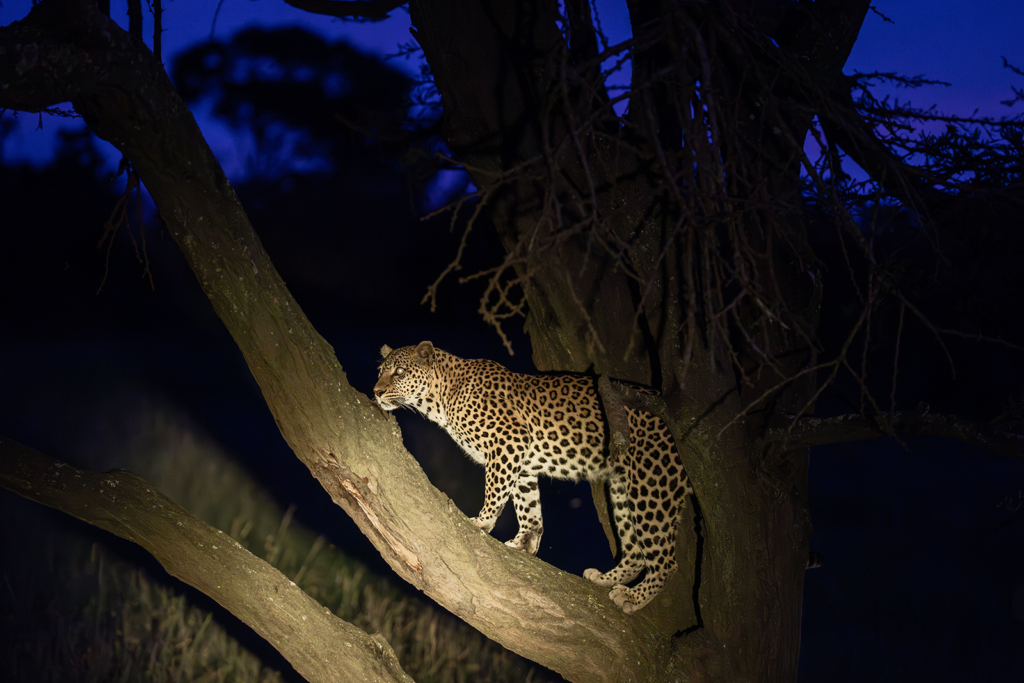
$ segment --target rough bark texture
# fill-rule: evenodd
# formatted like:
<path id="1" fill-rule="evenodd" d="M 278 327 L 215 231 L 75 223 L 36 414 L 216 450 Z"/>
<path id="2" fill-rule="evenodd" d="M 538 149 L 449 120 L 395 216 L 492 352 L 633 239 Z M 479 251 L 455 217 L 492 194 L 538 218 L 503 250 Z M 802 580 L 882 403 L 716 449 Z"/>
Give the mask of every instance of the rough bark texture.
<path id="1" fill-rule="evenodd" d="M 493 207 L 491 217 L 516 263 L 529 306 L 528 328 L 539 369 L 589 370 L 662 386 L 670 396 L 664 416 L 672 427 L 702 510 L 703 558 L 680 557 L 681 575 L 649 609 L 675 653 L 666 667 L 683 680 L 793 680 L 798 660 L 801 599 L 809 530 L 806 507 L 806 450 L 772 449 L 759 440 L 766 426 L 765 395 L 772 396 L 772 410 L 802 411 L 813 395 L 813 377 L 786 383 L 814 358 L 807 342 L 815 321 L 798 313 L 787 320 L 797 331 L 777 324 L 761 351 L 773 365 L 759 368 L 756 357 L 730 357 L 727 336 L 696 332 L 698 315 L 710 316 L 714 305 L 695 300 L 694 268 L 705 266 L 716 237 L 679 229 L 703 220 L 734 222 L 732 238 L 776 260 L 749 281 L 799 312 L 810 297 L 798 255 L 806 250 L 795 210 L 712 217 L 715 191 L 727 202 L 739 194 L 749 201 L 796 206 L 799 188 L 798 146 L 811 117 L 793 101 L 801 92 L 785 70 L 756 73 L 743 34 L 728 34 L 716 7 L 653 2 L 628 2 L 635 42 L 632 97 L 624 133 L 580 124 L 606 107 L 594 83 L 581 82 L 577 51 L 554 28 L 553 3 L 425 0 L 411 4 L 413 22 L 444 104 L 446 138 Z M 811 58 L 814 68 L 799 83 L 827 82 L 839 74 L 867 8 L 865 3 L 822 2 L 804 30 L 785 37 L 791 50 Z M 721 149 L 704 149 L 701 141 L 721 135 L 689 115 L 671 83 L 686 91 L 686 60 L 701 48 L 690 71 L 693 112 L 721 97 L 736 120 L 743 137 L 715 140 Z M 713 165 L 728 157 L 752 159 L 736 167 L 733 186 L 717 191 Z M 695 163 L 695 177 L 674 191 L 686 194 L 695 186 L 708 188 L 704 197 L 672 197 L 673 179 L 686 163 Z M 731 25 L 754 33 L 758 19 L 751 3 L 735 2 L 720 11 L 752 15 Z M 786 247 L 764 240 L 781 223 L 788 223 Z M 697 543 L 686 518 L 680 550 L 692 552 Z M 738 384 L 732 363 L 746 367 L 752 375 Z M 761 313 L 744 309 L 739 325 L 749 325 Z M 673 604 L 673 614 L 659 612 L 659 604 Z M 673 151 L 683 142 L 683 159 Z"/>
<path id="2" fill-rule="evenodd" d="M 865 0 L 820 0 L 814 3 L 739 0 L 717 3 L 628 2 L 633 31 L 633 85 L 628 116 L 615 118 L 599 75 L 597 48 L 584 3 L 565 2 L 570 31 L 557 29 L 557 4 L 545 1 L 419 0 L 410 3 L 415 31 L 442 97 L 445 137 L 483 195 L 509 255 L 508 268 L 529 306 L 528 326 L 538 368 L 595 372 L 660 386 L 666 395 L 643 406 L 670 424 L 699 502 L 700 518 L 685 516 L 680 526 L 679 572 L 650 606 L 628 617 L 613 606 L 604 589 L 513 551 L 476 529 L 428 480 L 403 448 L 395 422 L 349 386 L 330 348 L 309 324 L 275 271 L 190 113 L 149 51 L 83 0 L 42 0 L 25 21 L 0 29 L 0 106 L 33 111 L 70 99 L 96 134 L 114 144 L 131 161 L 221 319 L 239 345 L 288 444 L 400 576 L 499 643 L 576 681 L 791 681 L 796 679 L 804 570 L 808 555 L 807 446 L 883 433 L 942 433 L 1020 454 L 1019 440 L 933 418 L 809 422 L 816 393 L 816 331 L 820 284 L 801 213 L 800 174 L 803 140 L 819 99 L 832 90 L 869 6 Z M 359 8 L 302 1 L 293 4 L 349 12 Z M 233 612 L 246 606 L 229 595 L 222 603 Z M 384 12 L 395 4 L 375 1 L 365 11 Z M 267 632 L 274 646 L 288 648 L 284 635 Z"/>
<path id="3" fill-rule="evenodd" d="M 0 29 L 0 81 L 8 85 L 0 96 L 0 106 L 32 111 L 70 100 L 95 132 L 127 155 L 151 194 L 171 235 L 177 242 L 214 307 L 242 351 L 287 442 L 334 499 L 352 517 L 399 575 L 496 641 L 530 659 L 578 681 L 651 680 L 663 669 L 670 647 L 648 615 L 626 616 L 609 601 L 604 589 L 508 548 L 473 526 L 448 498 L 432 487 L 415 460 L 404 450 L 396 423 L 349 385 L 330 347 L 310 325 L 278 276 L 187 108 L 148 49 L 98 13 L 90 3 L 49 0 L 38 5 L 25 20 Z M 636 667 L 622 668 L 622 652 L 636 657 Z"/>
<path id="4" fill-rule="evenodd" d="M 207 594 L 272 643 L 306 680 L 313 681 L 377 681 L 412 682 L 402 670 L 389 644 L 379 635 L 369 636 L 359 628 L 334 616 L 274 567 L 250 553 L 218 529 L 209 526 L 153 488 L 145 479 L 125 470 L 98 473 L 79 470 L 7 439 L 0 438 L 0 486 L 40 503 L 47 505 L 134 543 L 152 553 L 169 574 Z"/>

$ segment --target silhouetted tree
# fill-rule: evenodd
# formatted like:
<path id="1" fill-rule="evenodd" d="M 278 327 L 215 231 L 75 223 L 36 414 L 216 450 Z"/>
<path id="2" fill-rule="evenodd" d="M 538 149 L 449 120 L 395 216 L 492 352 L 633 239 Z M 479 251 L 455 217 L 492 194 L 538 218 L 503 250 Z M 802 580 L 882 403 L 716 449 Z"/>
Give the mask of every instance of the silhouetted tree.
<path id="1" fill-rule="evenodd" d="M 573 680 L 795 680 L 798 659 L 803 578 L 809 554 L 806 478 L 809 446 L 885 435 L 936 434 L 963 440 L 1015 458 L 1024 453 L 1019 433 L 912 405 L 921 396 L 897 394 L 910 334 L 927 333 L 955 365 L 953 338 L 1015 347 L 1021 341 L 1018 299 L 992 312 L 994 289 L 1018 285 L 1020 277 L 1005 253 L 1019 253 L 1021 123 L 946 118 L 946 133 L 914 137 L 912 127 L 932 115 L 872 99 L 869 77 L 841 73 L 870 4 L 863 0 L 692 3 L 628 2 L 633 38 L 619 46 L 602 45 L 587 3 L 518 2 L 410 2 L 413 23 L 443 108 L 442 137 L 475 186 L 475 199 L 455 206 L 494 227 L 506 249 L 505 261 L 484 272 L 481 312 L 501 335 L 507 319 L 524 314 L 538 368 L 595 372 L 657 385 L 665 395 L 646 405 L 671 426 L 700 505 L 696 525 L 684 519 L 678 552 L 682 569 L 656 601 L 636 615 L 623 615 L 590 583 L 508 550 L 475 530 L 426 480 L 387 419 L 349 385 L 330 348 L 311 327 L 276 272 L 188 111 L 151 53 L 83 0 L 43 0 L 25 20 L 0 30 L 0 105 L 33 112 L 69 99 L 99 136 L 112 142 L 130 159 L 216 310 L 243 352 L 288 444 L 402 577 L 497 641 Z M 83 476 L 72 492 L 53 488 L 46 458 L 5 442 L 3 484 L 144 544 L 176 574 L 207 592 L 267 637 L 307 677 L 403 677 L 386 648 L 335 622 L 302 620 L 321 611 L 245 558 L 203 551 L 216 536 L 175 532 L 182 511 L 146 515 L 156 494 L 128 476 L 118 477 L 119 505 L 140 515 L 135 527 L 89 511 L 105 483 Z M 291 1 L 311 11 L 377 18 L 400 3 Z M 854 390 L 853 415 L 815 417 L 822 391 L 838 380 Z M 623 96 L 608 91 L 604 63 L 626 57 L 632 61 L 632 84 Z M 252 95 L 254 113 L 274 112 L 270 86 Z M 388 269 L 386 244 L 361 257 L 381 260 L 382 277 L 401 277 Z M 990 260 L 980 273 L 963 272 L 972 252 Z M 224 55 L 213 49 L 200 58 L 214 70 Z M 804 153 L 808 136 L 823 150 L 817 159 Z M 863 182 L 848 175 L 851 160 L 868 174 Z M 1011 404 L 1002 419 L 1019 420 L 1019 407 Z M 1005 368 L 1020 382 L 1020 360 Z M 267 607 L 279 593 L 285 608 Z M 347 653 L 338 640 L 360 645 Z M 628 96 L 625 115 L 614 108 Z"/>

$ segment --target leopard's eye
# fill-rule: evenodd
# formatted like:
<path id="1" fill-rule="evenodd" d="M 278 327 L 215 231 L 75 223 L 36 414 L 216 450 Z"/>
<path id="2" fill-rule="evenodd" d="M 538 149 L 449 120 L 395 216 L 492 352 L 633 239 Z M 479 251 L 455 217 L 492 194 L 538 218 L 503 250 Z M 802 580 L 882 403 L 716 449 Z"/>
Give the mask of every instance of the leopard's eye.
<path id="1" fill-rule="evenodd" d="M 404 374 L 405 370 L 405 368 L 400 366 L 395 368 L 395 373 L 396 375 L 400 375 Z"/>

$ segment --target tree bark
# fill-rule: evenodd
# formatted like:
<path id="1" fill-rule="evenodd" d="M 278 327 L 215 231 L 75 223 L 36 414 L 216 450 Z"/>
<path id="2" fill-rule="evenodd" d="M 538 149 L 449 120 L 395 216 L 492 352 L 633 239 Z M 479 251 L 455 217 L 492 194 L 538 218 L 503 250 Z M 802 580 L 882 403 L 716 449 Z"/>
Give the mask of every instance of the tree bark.
<path id="1" fill-rule="evenodd" d="M 793 449 L 878 438 L 899 438 L 907 436 L 937 436 L 954 439 L 964 443 L 979 447 L 1001 456 L 1024 460 L 1024 436 L 954 416 L 931 413 L 927 405 L 921 404 L 913 411 L 867 415 L 852 414 L 826 418 L 807 417 L 794 420 L 779 417 L 765 435 L 765 441 L 778 443 L 789 449 Z"/>
<path id="2" fill-rule="evenodd" d="M 415 460 L 404 450 L 396 422 L 348 384 L 330 346 L 313 329 L 277 274 L 191 115 L 152 54 L 84 0 L 44 0 L 24 19 L 0 30 L 0 107 L 35 111 L 69 99 L 97 135 L 111 142 L 128 157 L 149 191 L 163 219 L 215 309 L 240 348 L 288 444 L 335 500 L 355 521 L 399 575 L 494 640 L 574 681 L 655 680 L 665 668 L 671 647 L 648 615 L 625 615 L 612 604 L 603 588 L 508 548 L 470 524 L 448 498 L 432 487 Z M 624 656 L 637 664 L 622 665 Z"/>
<path id="3" fill-rule="evenodd" d="M 806 503 L 807 449 L 784 450 L 762 440 L 769 414 L 813 410 L 814 376 L 801 371 L 814 363 L 813 260 L 801 222 L 799 162 L 816 95 L 839 75 L 869 5 L 865 0 L 830 0 L 807 8 L 789 3 L 735 2 L 685 5 L 647 0 L 628 2 L 633 30 L 633 76 L 628 116 L 607 126 L 589 122 L 609 116 L 610 107 L 584 79 L 595 70 L 553 28 L 552 3 L 422 0 L 411 5 L 413 23 L 444 104 L 445 137 L 491 205 L 491 216 L 522 277 L 535 363 L 541 369 L 591 370 L 623 379 L 660 384 L 667 394 L 665 411 L 701 508 L 702 546 L 693 535 L 680 545 L 681 580 L 667 587 L 651 609 L 666 639 L 680 629 L 672 672 L 712 680 L 794 680 L 798 661 L 801 601 L 809 533 Z M 734 320 L 710 323 L 724 303 L 712 300 L 739 286 L 751 287 Z M 695 623 L 682 625 L 657 609 L 665 601 L 676 608 L 695 595 Z M 717 284 L 707 284 L 715 267 L 736 270 Z M 731 337 L 755 329 L 758 336 L 739 348 Z M 763 34 L 778 34 L 789 55 L 772 46 Z M 759 13 L 774 7 L 780 15 L 771 21 Z"/>
<path id="4" fill-rule="evenodd" d="M 256 557 L 218 529 L 209 526 L 153 488 L 145 479 L 123 469 L 104 473 L 82 471 L 5 438 L 0 438 L 0 486 L 41 504 L 47 505 L 143 547 L 173 576 L 205 593 L 274 645 L 305 679 L 314 682 L 375 680 L 410 683 L 388 642 L 379 634 L 370 637 L 359 628 L 334 616 L 274 567 Z"/>
<path id="5" fill-rule="evenodd" d="M 928 429 L 1020 455 L 1019 440 L 937 418 L 811 421 L 815 391 L 815 265 L 800 217 L 799 155 L 815 101 L 837 78 L 869 5 L 865 0 L 828 0 L 807 5 L 784 2 L 689 3 L 631 2 L 637 65 L 629 117 L 582 135 L 581 123 L 610 105 L 593 80 L 597 71 L 585 29 L 579 46 L 566 45 L 555 21 L 556 2 L 419 0 L 411 5 L 414 26 L 443 100 L 445 137 L 485 195 L 530 310 L 528 325 L 540 369 L 592 370 L 622 379 L 662 384 L 666 398 L 647 407 L 669 423 L 699 501 L 700 519 L 683 518 L 678 552 L 681 570 L 657 601 L 630 617 L 613 606 L 603 589 L 507 548 L 474 527 L 427 479 L 403 447 L 395 422 L 349 385 L 328 344 L 314 331 L 281 281 L 190 114 L 152 54 L 84 0 L 43 0 L 25 20 L 0 30 L 0 107 L 34 111 L 69 99 L 94 131 L 124 153 L 146 185 L 165 223 L 241 350 L 288 444 L 400 576 L 493 639 L 572 680 L 788 681 L 796 678 L 804 568 L 808 556 L 807 447 L 838 436 Z M 654 80 L 686 56 L 689 71 L 677 73 L 677 94 Z M 393 2 L 360 5 L 377 12 Z M 270 634 L 274 646 L 287 647 L 281 635 Z"/>

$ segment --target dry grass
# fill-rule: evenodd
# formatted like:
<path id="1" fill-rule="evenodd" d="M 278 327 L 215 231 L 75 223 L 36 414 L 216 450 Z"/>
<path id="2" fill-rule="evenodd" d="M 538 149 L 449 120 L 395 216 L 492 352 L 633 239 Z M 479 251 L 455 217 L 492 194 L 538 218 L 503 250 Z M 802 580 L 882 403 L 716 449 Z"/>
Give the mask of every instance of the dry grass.
<path id="1" fill-rule="evenodd" d="M 0 679 L 7 681 L 231 681 L 259 683 L 300 678 L 279 658 L 271 657 L 265 662 L 237 640 L 236 633 L 259 649 L 261 641 L 203 599 L 152 567 L 140 567 L 130 547 L 30 503 L 0 494 L 0 510 L 12 533 L 0 543 L 0 567 L 5 585 L 0 586 Z M 441 609 L 394 586 L 295 521 L 293 508 L 285 511 L 241 468 L 178 414 L 130 394 L 94 411 L 119 415 L 114 437 L 124 466 L 147 477 L 164 492 L 271 563 L 337 615 L 372 633 L 380 632 L 389 640 L 405 670 L 418 682 L 537 681 L 559 679 L 507 651 Z M 74 463 L 85 466 L 107 467 L 102 458 L 96 463 Z"/>

